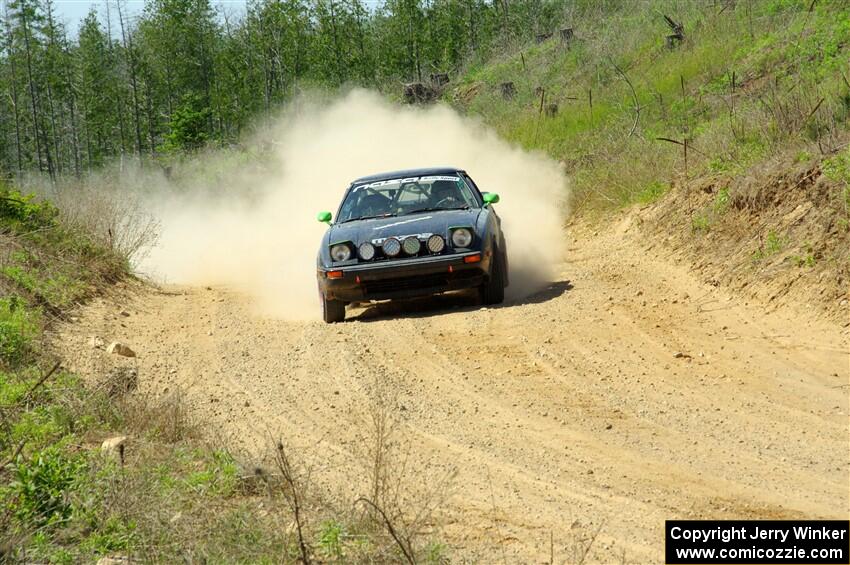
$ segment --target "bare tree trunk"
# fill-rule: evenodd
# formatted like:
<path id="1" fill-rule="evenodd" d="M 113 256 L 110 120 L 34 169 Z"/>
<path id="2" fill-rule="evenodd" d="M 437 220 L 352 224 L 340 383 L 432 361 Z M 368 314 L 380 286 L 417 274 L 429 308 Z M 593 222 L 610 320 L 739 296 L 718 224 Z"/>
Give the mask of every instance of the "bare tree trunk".
<path id="1" fill-rule="evenodd" d="M 122 44 L 127 55 L 129 64 L 130 77 L 133 101 L 133 111 L 135 131 L 136 151 L 137 156 L 141 159 L 142 149 L 142 142 L 137 85 L 137 79 L 135 65 L 135 57 L 130 32 L 125 32 L 124 22 L 121 7 L 120 0 L 116 0 L 116 7 L 117 7 L 122 38 Z"/>
<path id="2" fill-rule="evenodd" d="M 27 66 L 28 83 L 31 101 L 31 107 L 36 146 L 39 171 L 43 171 L 42 151 L 40 134 L 37 96 L 36 94 L 37 90 L 34 81 L 32 66 L 31 48 L 29 37 L 29 30 L 25 10 L 21 10 L 20 17 L 24 35 L 26 60 Z"/>
<path id="3" fill-rule="evenodd" d="M 82 108 L 83 122 L 87 162 L 87 171 L 91 172 L 92 160 L 92 144 L 87 120 L 88 114 L 86 104 L 85 97 L 82 97 Z"/>
<path id="4" fill-rule="evenodd" d="M 330 10 L 332 33 L 334 48 L 338 83 L 342 84 L 343 80 L 342 63 L 339 43 L 334 0 L 330 0 Z"/>
<path id="5" fill-rule="evenodd" d="M 61 161 L 60 146 L 57 131 L 54 105 L 53 102 L 52 89 L 48 81 L 47 86 L 47 92 L 48 106 L 50 115 L 52 143 L 55 153 L 56 163 L 51 158 L 49 139 L 46 139 L 48 168 L 51 178 L 55 180 L 55 176 L 61 173 Z"/>
<path id="6" fill-rule="evenodd" d="M 156 151 L 155 138 L 155 123 L 154 112 L 150 88 L 149 79 L 145 83 L 146 110 L 148 125 L 148 132 L 150 152 L 151 156 L 154 156 Z"/>
<path id="7" fill-rule="evenodd" d="M 125 129 L 124 122 L 123 101 L 120 90 L 116 90 L 116 109 L 118 117 L 119 133 L 120 138 L 119 149 L 122 159 L 125 152 Z M 112 29 L 111 24 L 111 13 L 109 8 L 110 4 L 107 0 L 106 8 L 108 52 L 113 61 L 115 56 L 111 34 Z M 123 159 L 121 165 L 123 170 Z"/>
<path id="8" fill-rule="evenodd" d="M 56 113 L 53 98 L 53 90 L 50 83 L 49 77 L 46 81 L 48 104 L 50 115 L 52 138 L 55 159 L 55 163 L 51 162 L 50 154 L 48 149 L 48 166 L 51 177 L 55 179 L 56 174 L 61 175 L 62 170 L 61 163 L 61 142 L 56 123 Z M 55 32 L 53 18 L 53 9 L 52 0 L 45 2 L 50 33 L 48 40 L 48 48 L 55 49 Z"/>
<path id="9" fill-rule="evenodd" d="M 23 171 L 23 164 L 21 142 L 21 138 L 20 115 L 18 103 L 17 76 L 15 60 L 14 48 L 8 2 L 5 5 L 5 23 L 8 40 L 8 47 L 7 52 L 9 57 L 11 77 L 10 77 L 12 100 L 14 111 L 15 134 L 17 166 L 19 177 Z"/>
<path id="10" fill-rule="evenodd" d="M 77 120 L 76 101 L 76 97 L 70 67 L 69 65 L 65 67 L 65 79 L 69 94 L 71 124 L 72 132 L 72 146 L 74 162 L 74 168 L 75 174 L 78 178 L 81 173 L 81 162 L 79 134 L 79 125 Z M 68 41 L 63 36 L 63 41 Z"/>

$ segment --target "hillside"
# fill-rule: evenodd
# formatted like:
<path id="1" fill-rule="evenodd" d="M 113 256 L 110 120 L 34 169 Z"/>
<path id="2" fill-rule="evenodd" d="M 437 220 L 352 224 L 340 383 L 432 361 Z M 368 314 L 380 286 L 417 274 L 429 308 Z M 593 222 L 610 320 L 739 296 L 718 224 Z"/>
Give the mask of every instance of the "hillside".
<path id="1" fill-rule="evenodd" d="M 531 149 L 540 149 L 560 161 L 572 180 L 572 213 L 594 216 L 605 224 L 608 212 L 636 205 L 642 210 L 637 219 L 650 242 L 667 243 L 706 277 L 763 297 L 813 305 L 847 320 L 847 282 L 850 278 L 850 207 L 848 131 L 850 108 L 847 56 L 850 45 L 850 16 L 847 5 L 826 2 L 765 1 L 743 5 L 730 2 L 667 5 L 663 3 L 579 10 L 549 31 L 553 34 L 539 43 L 529 43 L 485 63 L 472 64 L 444 96 L 463 111 L 480 117 L 503 137 Z M 682 25 L 684 39 L 668 46 L 666 36 L 673 33 L 664 16 Z M 559 30 L 571 28 L 572 38 L 565 42 Z M 512 83 L 513 96 L 504 96 L 503 84 Z"/>

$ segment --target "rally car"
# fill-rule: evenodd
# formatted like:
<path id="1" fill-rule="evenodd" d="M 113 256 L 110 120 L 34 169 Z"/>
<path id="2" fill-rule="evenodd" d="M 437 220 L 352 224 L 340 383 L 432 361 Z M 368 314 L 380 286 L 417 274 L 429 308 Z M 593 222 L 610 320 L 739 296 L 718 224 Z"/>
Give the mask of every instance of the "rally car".
<path id="1" fill-rule="evenodd" d="M 329 226 L 322 239 L 317 260 L 317 277 L 324 321 L 330 323 L 344 320 L 346 304 L 431 295 L 451 291 L 476 288 L 484 304 L 502 303 L 509 280 L 505 238 L 494 206 L 500 200 L 496 193 L 481 192 L 469 175 L 461 169 L 444 167 L 396 171 L 359 178 L 348 187 L 334 221 L 331 212 L 320 212 L 317 219 Z"/>

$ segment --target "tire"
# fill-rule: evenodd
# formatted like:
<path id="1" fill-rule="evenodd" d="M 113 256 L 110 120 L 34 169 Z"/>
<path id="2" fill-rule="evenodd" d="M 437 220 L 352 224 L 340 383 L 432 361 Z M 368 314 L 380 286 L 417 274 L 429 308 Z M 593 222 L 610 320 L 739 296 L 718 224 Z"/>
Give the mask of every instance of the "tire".
<path id="1" fill-rule="evenodd" d="M 327 323 L 331 323 L 342 322 L 345 317 L 345 304 L 343 301 L 328 299 L 323 295 L 321 296 L 323 320 Z"/>
<path id="2" fill-rule="evenodd" d="M 502 253 L 495 253 L 489 281 L 484 283 L 479 289 L 479 294 L 483 304 L 488 305 L 500 304 L 504 301 L 505 279 L 504 273 L 505 265 L 505 259 Z"/>

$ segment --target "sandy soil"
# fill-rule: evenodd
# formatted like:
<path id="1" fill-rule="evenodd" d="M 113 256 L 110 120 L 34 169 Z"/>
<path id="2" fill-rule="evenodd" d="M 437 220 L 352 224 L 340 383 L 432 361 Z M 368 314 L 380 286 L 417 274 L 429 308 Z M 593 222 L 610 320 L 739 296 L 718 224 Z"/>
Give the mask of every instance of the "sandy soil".
<path id="1" fill-rule="evenodd" d="M 718 287 L 706 285 L 681 266 L 671 264 L 657 248 L 649 251 L 626 219 L 621 225 L 599 236 L 574 229 L 568 259 L 550 288 L 522 302 L 482 309 L 470 296 L 451 296 L 351 310 L 346 324 L 298 323 L 262 318 L 245 297 L 230 289 L 170 287 L 136 293 L 133 297 L 95 302 L 59 332 L 69 366 L 91 374 L 117 362 L 137 366 L 140 391 L 163 393 L 180 389 L 211 439 L 261 460 L 271 436 L 282 436 L 315 464 L 317 487 L 355 498 L 364 489 L 362 440 L 376 395 L 389 399 L 409 448 L 409 468 L 429 478 L 456 467 L 453 494 L 442 510 L 442 533 L 457 560 L 541 563 L 566 560 L 599 529 L 587 562 L 662 562 L 665 518 L 847 518 L 850 514 L 848 444 L 850 369 L 847 327 L 788 308 L 767 313 L 759 304 L 747 304 Z M 94 336 L 127 343 L 139 354 L 136 360 L 118 359 L 87 343 Z"/>

